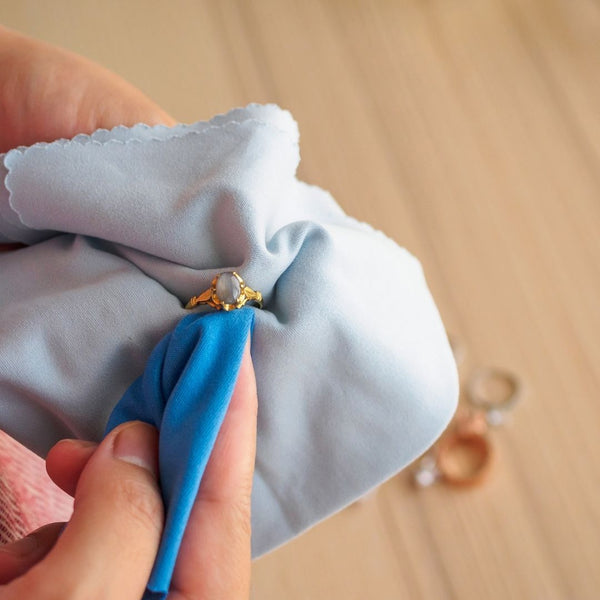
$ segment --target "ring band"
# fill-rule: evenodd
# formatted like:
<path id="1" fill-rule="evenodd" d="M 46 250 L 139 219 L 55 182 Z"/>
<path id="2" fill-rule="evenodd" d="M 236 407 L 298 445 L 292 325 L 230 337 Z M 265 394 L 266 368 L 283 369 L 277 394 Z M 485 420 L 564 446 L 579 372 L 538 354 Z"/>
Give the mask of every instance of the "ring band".
<path id="1" fill-rule="evenodd" d="M 477 369 L 470 378 L 467 389 L 467 399 L 472 406 L 485 412 L 487 420 L 490 425 L 500 425 L 505 419 L 506 413 L 513 408 L 521 399 L 523 395 L 523 383 L 517 376 L 507 371 L 490 367 Z"/>
<path id="2" fill-rule="evenodd" d="M 261 309 L 263 304 L 262 294 L 258 291 L 256 291 L 247 286 L 244 281 L 236 272 L 231 271 L 218 274 L 211 282 L 211 287 L 197 296 L 192 297 L 185 306 L 186 309 L 192 309 L 200 305 L 206 304 L 218 310 L 223 310 L 228 311 L 240 308 L 248 302 L 253 302 Z"/>
<path id="3" fill-rule="evenodd" d="M 446 435 L 440 442 L 436 451 L 436 466 L 440 476 L 445 483 L 457 486 L 466 486 L 475 485 L 481 482 L 489 471 L 492 455 L 492 448 L 486 435 L 472 431 L 456 430 Z"/>

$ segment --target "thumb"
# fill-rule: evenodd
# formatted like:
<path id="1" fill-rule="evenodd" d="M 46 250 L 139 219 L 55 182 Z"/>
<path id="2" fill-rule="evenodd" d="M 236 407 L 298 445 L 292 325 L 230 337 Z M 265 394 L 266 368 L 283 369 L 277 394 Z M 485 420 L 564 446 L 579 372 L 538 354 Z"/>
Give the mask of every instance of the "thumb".
<path id="1" fill-rule="evenodd" d="M 156 429 L 145 423 L 132 422 L 121 425 L 111 432 L 100 445 L 83 470 L 76 489 L 74 513 L 66 528 L 49 554 L 23 577 L 10 584 L 16 598 L 34 597 L 38 598 L 53 597 L 70 598 L 139 599 L 144 591 L 158 547 L 163 523 L 163 507 L 156 479 L 158 436 Z"/>

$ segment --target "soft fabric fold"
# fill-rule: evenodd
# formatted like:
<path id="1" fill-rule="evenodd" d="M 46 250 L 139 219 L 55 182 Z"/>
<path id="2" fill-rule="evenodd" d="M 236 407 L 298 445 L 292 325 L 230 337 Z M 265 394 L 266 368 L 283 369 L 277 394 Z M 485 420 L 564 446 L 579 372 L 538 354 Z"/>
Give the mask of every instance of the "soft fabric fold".
<path id="1" fill-rule="evenodd" d="M 254 317 L 252 308 L 244 308 L 236 311 L 201 315 L 193 314 L 181 320 L 174 330 L 162 339 L 150 356 L 143 375 L 132 384 L 111 413 L 106 430 L 106 434 L 124 421 L 141 420 L 153 425 L 159 429 L 159 479 L 165 507 L 165 525 L 155 563 L 147 588 L 145 600 L 162 600 L 167 596 L 180 545 L 203 474 L 232 396 L 245 346 L 249 340 Z"/>
<path id="2" fill-rule="evenodd" d="M 143 370 L 154 346 L 188 314 L 182 306 L 192 296 L 208 288 L 215 274 L 233 269 L 265 297 L 264 310 L 256 311 L 252 349 L 259 396 L 257 458 L 253 497 L 253 555 L 260 555 L 349 503 L 401 469 L 429 447 L 449 422 L 456 406 L 459 382 L 443 325 L 417 260 L 385 235 L 345 215 L 327 192 L 297 180 L 298 130 L 290 114 L 276 107 L 253 105 L 193 126 L 121 128 L 11 151 L 3 159 L 6 187 L 0 194 L 0 231 L 8 239 L 31 244 L 26 249 L 0 254 L 0 426 L 43 456 L 60 437 L 74 436 L 100 440 L 112 408 Z"/>

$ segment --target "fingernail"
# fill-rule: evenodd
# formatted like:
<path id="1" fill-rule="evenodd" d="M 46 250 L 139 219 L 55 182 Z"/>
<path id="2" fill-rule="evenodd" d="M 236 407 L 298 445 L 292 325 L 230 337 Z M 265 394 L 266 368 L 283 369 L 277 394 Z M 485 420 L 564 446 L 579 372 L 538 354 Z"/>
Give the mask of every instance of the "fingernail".
<path id="1" fill-rule="evenodd" d="M 136 422 L 127 425 L 118 432 L 113 447 L 113 455 L 120 460 L 139 466 L 149 471 L 155 476 L 157 471 L 156 463 L 157 461 L 157 436 L 156 431 L 151 425 L 140 422 Z"/>
<path id="2" fill-rule="evenodd" d="M 78 446 L 82 448 L 86 448 L 96 446 L 98 446 L 98 443 L 91 441 L 69 438 L 65 438 L 57 443 L 74 445 Z"/>
<path id="3" fill-rule="evenodd" d="M 17 557 L 25 557 L 35 553 L 39 547 L 39 543 L 36 536 L 27 536 L 15 542 L 13 542 L 6 546 L 1 547 L 0 551 L 5 552 Z"/>

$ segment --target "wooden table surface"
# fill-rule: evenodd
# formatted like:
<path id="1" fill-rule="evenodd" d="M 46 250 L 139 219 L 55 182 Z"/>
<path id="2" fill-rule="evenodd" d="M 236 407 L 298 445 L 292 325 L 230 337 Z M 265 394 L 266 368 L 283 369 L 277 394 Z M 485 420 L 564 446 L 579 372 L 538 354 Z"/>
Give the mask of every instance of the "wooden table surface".
<path id="1" fill-rule="evenodd" d="M 20 0 L 2 9 L 3 24 L 90 56 L 136 84 L 180 120 L 192 122 L 252 101 L 278 103 L 292 111 L 301 126 L 302 178 L 330 190 L 348 213 L 379 228 L 420 257 L 447 328 L 468 351 L 461 372 L 465 381 L 476 366 L 491 365 L 511 370 L 526 381 L 528 392 L 509 424 L 491 433 L 497 458 L 488 482 L 466 491 L 440 486 L 415 490 L 405 472 L 381 486 L 372 498 L 348 508 L 254 564 L 253 600 L 475 599 L 600 599 L 600 156 L 600 0 L 303 0 L 208 1 L 108 0 L 101 2 Z"/>

